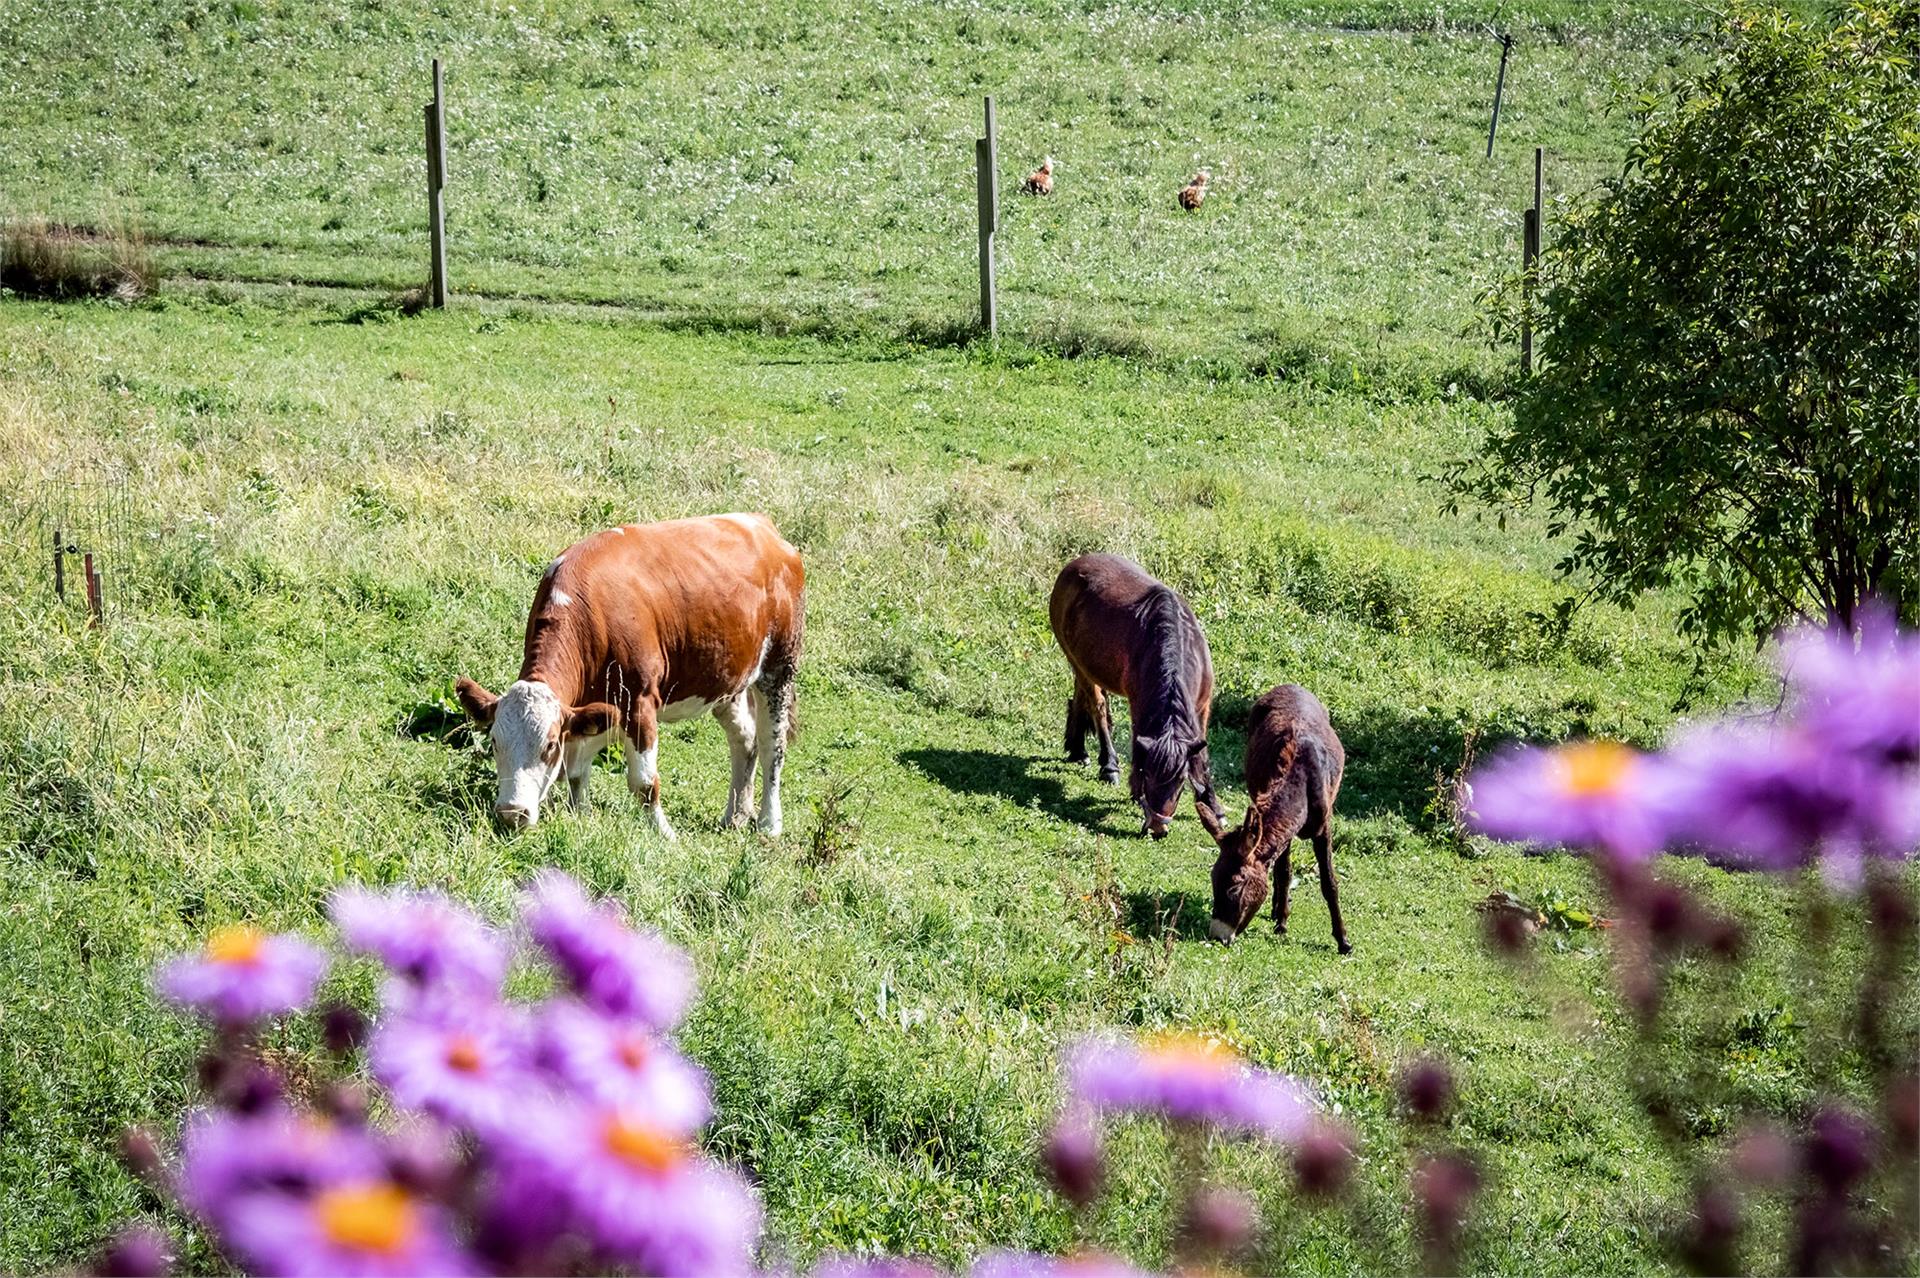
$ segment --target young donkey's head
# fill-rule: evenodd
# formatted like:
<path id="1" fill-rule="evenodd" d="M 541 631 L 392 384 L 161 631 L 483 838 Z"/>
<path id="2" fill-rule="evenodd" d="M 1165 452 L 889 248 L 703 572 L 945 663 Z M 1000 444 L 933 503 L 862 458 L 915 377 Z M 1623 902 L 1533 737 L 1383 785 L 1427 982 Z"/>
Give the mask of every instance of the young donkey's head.
<path id="1" fill-rule="evenodd" d="M 1179 732 L 1170 732 L 1158 738 L 1135 736 L 1132 741 L 1129 782 L 1131 796 L 1142 808 L 1144 819 L 1143 832 L 1156 839 L 1165 837 L 1185 784 L 1191 780 L 1197 792 L 1202 789 L 1207 773 L 1207 744 L 1204 737 L 1189 742 Z"/>
<path id="2" fill-rule="evenodd" d="M 1220 849 L 1212 873 L 1213 902 L 1209 934 L 1213 939 L 1227 945 L 1250 924 L 1266 900 L 1270 889 L 1269 870 L 1260 855 L 1263 835 L 1262 819 L 1257 805 L 1250 808 L 1243 824 L 1228 830 L 1205 804 L 1195 801 L 1200 821 Z"/>
<path id="3" fill-rule="evenodd" d="M 499 784 L 494 809 L 497 820 L 510 829 L 528 828 L 537 823 L 540 805 L 562 772 L 567 741 L 602 736 L 619 724 L 618 710 L 603 701 L 576 707 L 565 707 L 549 686 L 543 681 L 516 681 L 498 698 L 470 679 L 460 678 L 456 685 L 457 697 L 475 723 L 489 731 Z"/>

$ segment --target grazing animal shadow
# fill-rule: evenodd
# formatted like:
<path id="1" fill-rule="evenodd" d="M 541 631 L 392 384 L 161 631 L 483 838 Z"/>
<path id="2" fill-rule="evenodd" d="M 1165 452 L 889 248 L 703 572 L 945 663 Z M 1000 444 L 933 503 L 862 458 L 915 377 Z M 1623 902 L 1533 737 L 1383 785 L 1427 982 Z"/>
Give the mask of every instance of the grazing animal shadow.
<path id="1" fill-rule="evenodd" d="M 1160 940 L 1169 928 L 1179 941 L 1207 941 L 1210 916 L 1210 904 L 1204 888 L 1196 890 L 1177 890 L 1158 892 L 1136 890 L 1125 894 L 1127 931 L 1132 935 L 1143 940 Z M 1196 864 L 1203 872 L 1207 863 L 1204 858 L 1196 857 Z"/>
<path id="2" fill-rule="evenodd" d="M 1092 772 L 1085 765 L 1068 763 L 1055 757 L 1013 755 L 990 751 L 928 747 L 901 751 L 896 758 L 953 792 L 996 796 L 1023 807 L 1036 806 L 1057 818 L 1112 837 L 1130 837 L 1137 833 L 1138 809 L 1129 800 L 1124 787 L 1110 786 L 1111 797 L 1068 794 L 1066 779 L 1081 772 L 1092 782 Z"/>

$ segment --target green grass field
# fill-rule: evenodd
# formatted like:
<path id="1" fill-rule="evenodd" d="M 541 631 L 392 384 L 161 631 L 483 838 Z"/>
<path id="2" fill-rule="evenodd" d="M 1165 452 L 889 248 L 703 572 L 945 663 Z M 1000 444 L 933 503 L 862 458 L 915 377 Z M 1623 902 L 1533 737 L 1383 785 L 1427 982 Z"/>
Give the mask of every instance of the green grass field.
<path id="1" fill-rule="evenodd" d="M 705 991 L 687 1038 L 719 1093 L 710 1146 L 760 1183 L 774 1259 L 876 1247 L 959 1261 L 985 1245 L 1067 1247 L 1073 1226 L 1032 1167 L 1060 1044 L 1093 1027 L 1198 1027 L 1313 1082 L 1362 1132 L 1361 1192 L 1350 1207 L 1303 1213 L 1274 1157 L 1228 1147 L 1219 1162 L 1258 1191 L 1271 1226 L 1255 1272 L 1365 1273 L 1413 1264 L 1392 1072 L 1420 1050 L 1454 1058 L 1465 1088 L 1455 1135 L 1488 1161 L 1474 1268 L 1497 1273 L 1632 1273 L 1671 1268 L 1658 1237 L 1679 1179 L 1621 1081 L 1622 1024 L 1598 933 L 1555 934 L 1530 977 L 1485 956 L 1473 904 L 1499 888 L 1575 907 L 1600 905 L 1583 865 L 1458 840 L 1434 804 L 1469 741 L 1595 733 L 1658 741 L 1685 695 L 1708 707 L 1770 693 L 1760 666 L 1729 657 L 1692 679 L 1667 598 L 1552 629 L 1554 548 L 1540 524 L 1445 517 L 1431 475 L 1494 418 L 1506 356 L 1472 339 L 1473 298 L 1514 250 L 1526 145 L 1546 140 L 1563 183 L 1616 163 L 1625 135 L 1597 110 L 1616 82 L 1684 54 L 1687 6 L 1528 5 L 1500 161 L 1481 160 L 1493 58 L 1471 5 L 1447 23 L 1395 2 L 1150 11 L 843 3 L 775 15 L 494 4 L 469 17 L 367 4 L 112 6 L 57 22 L 0 4 L 0 191 L 15 208 L 79 221 L 132 211 L 161 238 L 162 264 L 195 275 L 142 306 L 0 304 L 0 1271 L 69 1264 L 126 1216 L 158 1211 L 112 1156 L 125 1123 L 176 1124 L 189 1102 L 197 1033 L 147 992 L 151 965 L 225 920 L 321 930 L 324 895 L 343 880 L 439 885 L 498 919 L 533 869 L 561 865 L 692 950 Z M 593 810 L 509 839 L 491 828 L 488 759 L 410 728 L 459 674 L 507 682 L 538 569 L 565 543 L 609 523 L 729 509 L 766 510 L 808 559 L 808 635 L 784 840 L 717 832 L 727 750 L 710 721 L 671 728 L 660 759 L 680 843 L 660 843 L 609 767 Z M 1203 944 L 1210 846 L 1190 816 L 1162 843 L 1140 841 L 1123 792 L 1058 759 L 1067 674 L 1045 624 L 1045 592 L 1064 559 L 1094 547 L 1134 555 L 1190 597 L 1219 668 L 1215 769 L 1237 811 L 1241 728 L 1254 696 L 1289 679 L 1326 699 L 1350 756 L 1335 837 L 1354 958 L 1337 960 L 1310 876 L 1298 889 L 1292 939 Z M 1788 887 L 1684 863 L 1671 871 L 1754 923 L 1754 957 L 1730 983 L 1688 966 L 1689 1018 L 1735 1103 L 1785 1115 L 1858 1078 L 1802 1049 L 1814 981 L 1794 966 L 1798 899 Z M 396 285 L 417 279 L 417 87 L 430 49 L 454 60 L 456 283 L 616 308 L 467 300 L 446 314 L 394 320 L 371 293 L 275 285 L 281 279 Z M 996 350 L 952 338 L 970 303 L 969 142 L 982 89 L 1000 92 L 1008 192 L 1033 153 L 1059 156 L 1062 193 L 1046 204 L 1007 199 L 1009 340 Z M 38 516 L 56 477 L 124 477 L 130 501 L 105 629 L 52 602 Z M 1096 1239 L 1151 1265 L 1167 1259 L 1159 1139 L 1128 1130 Z M 843 855 L 811 859 L 821 795 L 850 788 Z M 1223 181 L 1200 217 L 1175 218 L 1171 190 L 1202 162 Z M 310 1031 L 276 1043 L 296 1063 L 318 1055 Z M 1703 1108 L 1694 1130 L 1724 1131 L 1733 1111 Z"/>

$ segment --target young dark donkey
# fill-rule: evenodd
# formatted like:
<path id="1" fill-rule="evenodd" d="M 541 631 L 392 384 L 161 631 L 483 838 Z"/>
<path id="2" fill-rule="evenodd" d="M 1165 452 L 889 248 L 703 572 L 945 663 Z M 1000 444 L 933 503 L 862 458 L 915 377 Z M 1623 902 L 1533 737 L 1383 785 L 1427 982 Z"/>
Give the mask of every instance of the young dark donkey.
<path id="1" fill-rule="evenodd" d="M 1198 805 L 1199 818 L 1221 849 L 1213 871 L 1212 939 L 1228 944 L 1250 924 L 1268 895 L 1270 873 L 1278 886 L 1273 912 L 1276 933 L 1285 935 L 1290 907 L 1291 847 L 1294 838 L 1305 837 L 1312 841 L 1322 893 L 1329 909 L 1334 940 L 1341 955 L 1353 952 L 1343 925 L 1331 852 L 1331 817 L 1344 765 L 1344 752 L 1323 704 L 1306 689 L 1289 684 L 1272 689 L 1255 702 L 1245 760 L 1245 783 L 1252 800 L 1242 826 L 1230 831 L 1205 805 Z"/>
<path id="2" fill-rule="evenodd" d="M 1073 670 L 1076 682 L 1066 715 L 1065 746 L 1069 761 L 1085 761 L 1087 729 L 1098 732 L 1100 779 L 1117 784 L 1119 773 L 1107 695 L 1126 696 L 1132 716 L 1130 791 L 1144 813 L 1143 834 L 1164 838 L 1186 782 L 1193 783 L 1197 803 L 1223 821 L 1225 814 L 1213 789 L 1206 743 L 1214 678 L 1209 650 L 1193 612 L 1179 595 L 1127 558 L 1094 553 L 1072 560 L 1060 573 L 1049 601 L 1052 629 Z"/>

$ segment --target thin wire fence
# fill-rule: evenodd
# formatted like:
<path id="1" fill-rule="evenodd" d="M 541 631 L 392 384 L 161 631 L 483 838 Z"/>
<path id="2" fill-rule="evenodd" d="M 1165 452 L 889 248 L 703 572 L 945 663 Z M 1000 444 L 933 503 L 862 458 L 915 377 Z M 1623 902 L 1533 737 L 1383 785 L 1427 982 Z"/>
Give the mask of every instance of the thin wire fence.
<path id="1" fill-rule="evenodd" d="M 50 605 L 86 609 L 100 622 L 135 598 L 136 562 L 142 543 L 135 530 L 131 478 L 124 470 L 77 466 L 29 479 L 0 494 L 0 550 L 17 571 L 9 574 Z"/>

